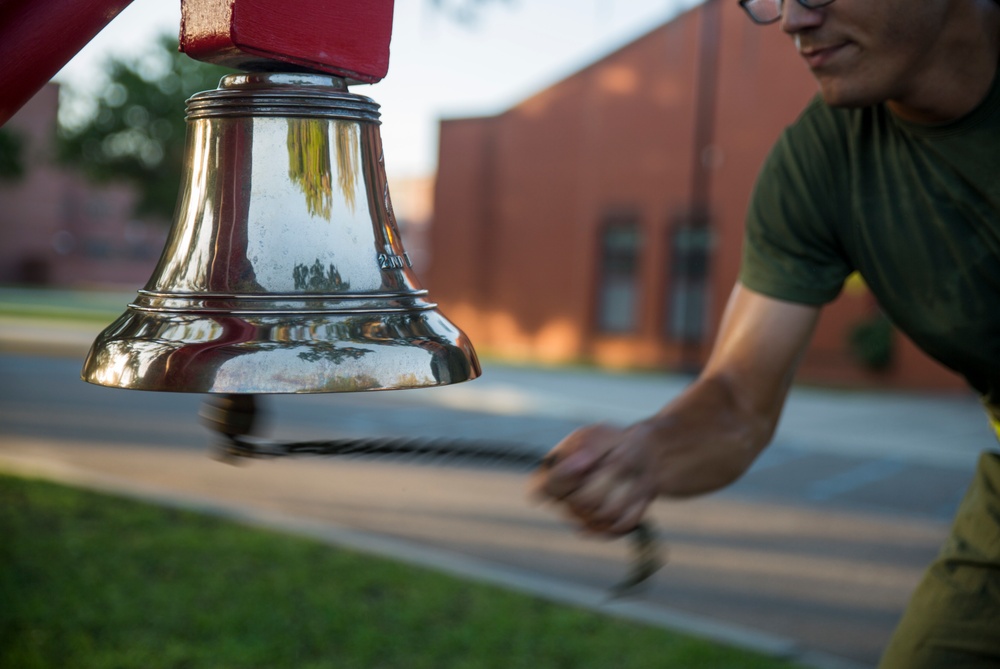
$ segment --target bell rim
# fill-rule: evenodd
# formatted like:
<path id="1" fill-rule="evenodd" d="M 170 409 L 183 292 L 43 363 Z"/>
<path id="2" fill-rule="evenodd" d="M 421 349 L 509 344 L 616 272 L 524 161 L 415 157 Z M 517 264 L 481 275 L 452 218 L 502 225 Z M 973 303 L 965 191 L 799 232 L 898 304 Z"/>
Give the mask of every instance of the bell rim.
<path id="1" fill-rule="evenodd" d="M 348 338 L 326 339 L 319 337 L 282 340 L 243 341 L 238 337 L 166 337 L 163 332 L 206 321 L 229 320 L 238 322 L 234 326 L 256 331 L 276 327 L 287 333 L 306 333 L 341 327 L 356 314 L 294 314 L 298 320 L 290 324 L 288 315 L 161 314 L 128 309 L 97 336 L 84 362 L 80 378 L 91 384 L 121 389 L 187 393 L 304 394 L 415 389 L 454 384 L 478 378 L 482 370 L 475 351 L 467 336 L 437 310 L 412 312 L 413 317 L 428 321 L 429 335 L 416 328 L 412 336 L 380 337 L 367 334 L 399 314 L 374 314 Z M 385 366 L 385 355 L 397 357 L 405 351 L 403 372 L 390 377 L 378 376 Z M 293 355 L 310 364 L 288 364 Z M 153 336 L 159 327 L 161 336 Z"/>

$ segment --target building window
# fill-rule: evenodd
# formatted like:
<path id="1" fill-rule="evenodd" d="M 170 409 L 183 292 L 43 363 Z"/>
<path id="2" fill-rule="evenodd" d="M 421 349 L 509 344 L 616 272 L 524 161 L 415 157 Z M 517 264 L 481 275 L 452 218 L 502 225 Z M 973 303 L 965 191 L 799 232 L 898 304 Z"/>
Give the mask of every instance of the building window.
<path id="1" fill-rule="evenodd" d="M 109 217 L 111 212 L 109 204 L 105 198 L 99 195 L 93 195 L 87 202 L 86 207 L 87 217 L 92 221 L 99 223 L 105 223 Z"/>
<path id="2" fill-rule="evenodd" d="M 101 259 L 111 258 L 112 254 L 112 245 L 110 241 L 106 239 L 98 237 L 90 237 L 85 240 L 84 247 L 85 255 L 90 258 Z"/>
<path id="3" fill-rule="evenodd" d="M 671 254 L 669 267 L 670 275 L 668 295 L 666 331 L 670 338 L 687 343 L 697 343 L 704 339 L 707 328 L 709 287 L 708 280 L 709 256 L 711 244 L 711 233 L 708 227 L 683 224 L 671 229 Z"/>
<path id="4" fill-rule="evenodd" d="M 635 216 L 619 216 L 609 218 L 601 230 L 601 265 L 598 283 L 597 306 L 597 326 L 600 331 L 610 333 L 629 333 L 637 330 L 638 318 L 640 229 Z"/>

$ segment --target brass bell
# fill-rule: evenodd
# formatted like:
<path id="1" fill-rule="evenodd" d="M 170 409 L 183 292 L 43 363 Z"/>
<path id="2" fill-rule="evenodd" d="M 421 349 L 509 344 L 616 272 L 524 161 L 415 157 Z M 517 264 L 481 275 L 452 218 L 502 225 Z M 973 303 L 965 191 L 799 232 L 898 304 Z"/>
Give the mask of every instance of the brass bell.
<path id="1" fill-rule="evenodd" d="M 380 138 L 378 105 L 368 98 L 349 92 L 344 79 L 320 74 L 242 73 L 224 77 L 217 89 L 194 95 L 187 103 L 188 126 L 184 178 L 175 219 L 161 258 L 150 279 L 124 313 L 98 336 L 84 364 L 82 379 L 95 384 L 131 389 L 208 393 L 311 393 L 413 388 L 456 383 L 477 377 L 481 372 L 473 347 L 465 335 L 439 312 L 417 280 L 400 239 L 389 198 Z"/>

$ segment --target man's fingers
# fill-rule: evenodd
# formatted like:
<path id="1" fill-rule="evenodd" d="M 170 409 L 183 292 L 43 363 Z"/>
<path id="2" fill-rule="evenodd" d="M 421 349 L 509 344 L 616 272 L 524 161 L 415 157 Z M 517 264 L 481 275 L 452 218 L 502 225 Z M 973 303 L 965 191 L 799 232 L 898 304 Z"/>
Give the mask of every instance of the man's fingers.
<path id="1" fill-rule="evenodd" d="M 642 520 L 650 503 L 649 499 L 642 498 L 634 501 L 620 514 L 618 518 L 608 529 L 609 532 L 616 535 L 629 533 L 637 527 Z"/>
<path id="2" fill-rule="evenodd" d="M 627 533 L 640 522 L 653 496 L 642 474 L 643 470 L 636 463 L 627 440 L 629 431 L 604 425 L 594 425 L 576 431 L 563 440 L 547 457 L 531 481 L 530 488 L 534 496 L 559 502 L 581 528 L 589 533 L 613 536 Z"/>
<path id="3" fill-rule="evenodd" d="M 590 517 L 607 502 L 609 495 L 619 495 L 618 489 L 619 485 L 614 472 L 606 469 L 599 469 L 591 474 L 584 482 L 562 499 L 579 517 Z"/>
<path id="4" fill-rule="evenodd" d="M 561 500 L 578 490 L 592 472 L 616 444 L 617 429 L 602 425 L 596 425 L 580 429 L 570 434 L 548 454 L 530 484 L 532 495 Z"/>
<path id="5" fill-rule="evenodd" d="M 624 479 L 611 476 L 600 489 L 596 486 L 587 492 L 593 492 L 593 496 L 580 500 L 575 493 L 566 503 L 590 531 L 614 535 L 624 534 L 634 528 L 641 520 L 650 501 L 636 480 L 630 478 Z"/>
<path id="6" fill-rule="evenodd" d="M 530 479 L 529 490 L 531 495 L 541 500 L 561 500 L 579 488 L 590 468 L 586 458 L 572 457 L 577 454 L 571 452 L 566 454 L 554 449 L 546 458 Z"/>

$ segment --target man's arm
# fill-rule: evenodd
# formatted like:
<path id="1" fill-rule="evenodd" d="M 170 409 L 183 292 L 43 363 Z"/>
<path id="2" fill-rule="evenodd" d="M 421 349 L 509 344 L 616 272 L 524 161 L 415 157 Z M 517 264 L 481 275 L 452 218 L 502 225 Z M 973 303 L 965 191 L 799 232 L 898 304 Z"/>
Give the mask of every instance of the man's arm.
<path id="1" fill-rule="evenodd" d="M 625 533 L 636 526 L 653 500 L 659 496 L 684 497 L 708 492 L 728 485 L 741 476 L 772 438 L 799 360 L 808 343 L 819 314 L 819 308 L 772 299 L 738 285 L 731 295 L 712 353 L 701 375 L 679 396 L 650 418 L 624 428 L 596 424 L 575 431 L 554 448 L 550 456 L 553 464 L 537 473 L 532 486 L 537 493 L 562 503 L 576 522 L 591 531 L 609 534 Z"/>

